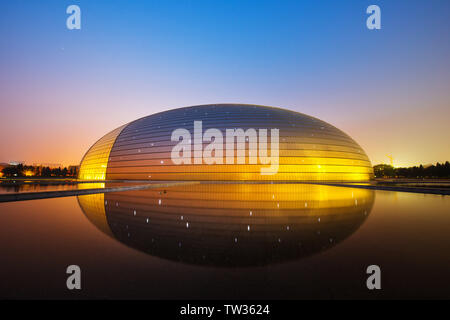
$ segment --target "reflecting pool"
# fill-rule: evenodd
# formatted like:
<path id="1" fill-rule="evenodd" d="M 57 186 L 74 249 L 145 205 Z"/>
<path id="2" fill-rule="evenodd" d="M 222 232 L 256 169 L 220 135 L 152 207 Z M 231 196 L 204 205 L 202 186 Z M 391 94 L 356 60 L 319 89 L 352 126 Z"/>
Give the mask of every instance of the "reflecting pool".
<path id="1" fill-rule="evenodd" d="M 17 193 L 39 192 L 54 191 L 79 190 L 77 189 L 103 188 L 105 187 L 105 183 L 57 183 L 53 182 L 45 183 L 36 183 L 24 181 L 0 181 L 0 194 Z"/>
<path id="2" fill-rule="evenodd" d="M 200 184 L 62 198 L 0 203 L 0 254 L 2 261 L 0 272 L 0 298 L 101 298 L 212 299 L 391 298 L 449 298 L 450 272 L 450 201 L 448 196 L 429 195 L 303 184 Z M 82 271 L 82 291 L 69 291 L 66 287 L 66 267 L 73 264 L 79 265 Z M 382 276 L 382 290 L 371 291 L 366 288 L 366 267 L 373 264 L 380 265 Z"/>
<path id="3" fill-rule="evenodd" d="M 84 195 L 78 197 L 80 206 L 88 219 L 102 231 L 125 244 L 154 256 L 187 263 L 222 266 L 254 266 L 298 259 L 332 247 L 349 236 L 364 222 L 371 210 L 374 199 L 374 191 L 360 189 L 337 188 L 315 185 L 282 184 L 201 184 L 182 186 L 161 190 L 152 189 L 115 193 Z"/>

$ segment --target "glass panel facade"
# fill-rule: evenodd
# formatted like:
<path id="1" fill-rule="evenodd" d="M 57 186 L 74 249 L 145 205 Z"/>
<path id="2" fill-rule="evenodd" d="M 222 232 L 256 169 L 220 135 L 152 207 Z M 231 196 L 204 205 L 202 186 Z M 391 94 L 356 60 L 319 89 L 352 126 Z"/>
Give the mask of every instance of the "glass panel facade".
<path id="1" fill-rule="evenodd" d="M 84 180 L 105 180 L 106 176 L 106 169 L 108 164 L 109 156 L 110 152 L 117 137 L 120 133 L 124 127 L 124 125 L 114 130 L 109 133 L 96 142 L 88 151 L 83 158 L 80 165 L 80 170 L 78 178 Z"/>
<path id="2" fill-rule="evenodd" d="M 303 114 L 283 109 L 262 106 L 226 104 L 228 105 L 208 105 L 174 109 L 136 120 L 110 133 L 94 145 L 83 160 L 80 172 L 80 179 L 111 179 L 166 180 L 194 180 L 243 181 L 248 180 L 257 181 L 261 180 L 272 181 L 367 181 L 373 177 L 372 166 L 366 154 L 358 144 L 342 131 L 323 121 Z M 237 164 L 237 150 L 243 149 L 234 145 L 234 164 L 226 164 L 226 129 L 240 129 L 246 130 L 253 128 L 258 133 L 260 129 L 267 129 L 267 151 L 270 156 L 271 144 L 270 133 L 272 129 L 279 129 L 279 167 L 277 173 L 272 175 L 261 175 L 261 169 L 270 167 L 270 164 L 263 164 L 257 158 L 257 164 L 249 163 L 250 144 L 245 142 L 245 164 Z M 222 147 L 223 151 L 222 164 L 210 165 L 206 164 L 206 156 L 201 157 L 201 164 L 194 164 L 196 160 L 194 152 L 194 121 L 202 121 L 202 133 L 211 128 L 219 129 L 223 136 Z M 176 165 L 171 158 L 171 151 L 179 141 L 171 141 L 172 132 L 179 128 L 187 129 L 190 134 L 191 164 Z M 209 141 L 202 144 L 203 150 L 209 145 Z M 256 150 L 254 145 L 251 150 Z"/>

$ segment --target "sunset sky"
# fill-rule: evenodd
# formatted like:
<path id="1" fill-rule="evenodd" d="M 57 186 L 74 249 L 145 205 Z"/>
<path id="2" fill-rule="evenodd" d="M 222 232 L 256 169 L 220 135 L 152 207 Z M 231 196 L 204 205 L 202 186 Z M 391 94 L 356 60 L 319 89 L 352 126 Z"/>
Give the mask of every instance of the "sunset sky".
<path id="1" fill-rule="evenodd" d="M 247 103 L 283 107 L 317 117 L 345 131 L 363 147 L 373 164 L 390 162 L 386 155 L 393 155 L 395 165 L 401 166 L 450 160 L 450 40 L 450 0 L 402 1 L 357 0 L 353 1 L 305 1 L 219 0 L 101 1 L 32 1 L 2 0 L 0 7 L 0 162 L 17 161 L 59 163 L 65 165 L 78 164 L 86 151 L 97 139 L 118 126 L 141 117 L 169 109 L 193 105 L 219 103 Z M 66 7 L 72 4 L 80 5 L 82 15 L 82 30 L 67 30 L 66 25 Z M 371 4 L 380 5 L 382 14 L 382 29 L 371 31 L 366 28 L 366 8 Z"/>

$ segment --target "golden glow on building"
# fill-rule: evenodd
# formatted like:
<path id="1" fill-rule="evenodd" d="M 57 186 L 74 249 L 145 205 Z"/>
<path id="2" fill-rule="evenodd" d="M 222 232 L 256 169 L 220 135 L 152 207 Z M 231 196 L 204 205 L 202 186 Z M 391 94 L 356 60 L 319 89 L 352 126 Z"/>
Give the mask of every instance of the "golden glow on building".
<path id="1" fill-rule="evenodd" d="M 283 109 L 252 105 L 221 104 L 197 106 L 171 110 L 139 119 L 113 131 L 97 142 L 87 153 L 81 164 L 79 178 L 87 180 L 101 179 L 116 180 L 183 180 L 200 181 L 204 180 L 227 181 L 366 181 L 373 178 L 373 170 L 367 155 L 357 143 L 342 131 L 323 121 L 303 114 Z M 259 163 L 249 164 L 249 143 L 246 141 L 246 164 L 193 164 L 174 165 L 171 158 L 171 150 L 178 143 L 171 140 L 171 133 L 178 128 L 184 128 L 192 134 L 194 121 L 203 121 L 203 132 L 210 128 L 216 128 L 224 133 L 227 128 L 279 129 L 279 165 L 277 173 L 273 175 L 261 175 L 261 169 L 270 166 Z M 268 139 L 266 148 L 271 151 L 271 144 Z"/>
<path id="2" fill-rule="evenodd" d="M 229 209 L 237 209 L 254 210 L 259 209 L 266 210 L 265 215 L 280 216 L 280 210 L 287 209 L 296 209 L 295 211 L 283 213 L 296 215 L 300 212 L 311 214 L 318 213 L 317 209 L 322 209 L 320 214 L 334 214 L 336 209 L 345 209 L 349 210 L 356 207 L 355 200 L 359 201 L 360 206 L 365 205 L 367 201 L 372 202 L 374 194 L 371 190 L 356 188 L 348 188 L 296 183 L 273 184 L 267 183 L 260 184 L 256 183 L 241 184 L 200 184 L 170 187 L 164 200 L 164 210 L 170 209 L 172 213 L 185 212 L 183 207 L 198 207 L 204 210 L 211 209 L 224 214 Z M 149 189 L 144 191 L 136 192 L 136 196 L 146 194 L 145 198 L 161 199 L 160 190 Z"/>
<path id="3" fill-rule="evenodd" d="M 82 195 L 78 196 L 78 202 L 89 221 L 106 234 L 112 235 L 111 231 L 109 227 L 106 218 L 104 193 L 98 193 L 100 194 Z"/>
<path id="4" fill-rule="evenodd" d="M 110 152 L 112 148 L 117 137 L 125 126 L 121 126 L 107 134 L 95 143 L 88 151 L 83 158 L 80 165 L 80 169 L 79 173 L 78 178 L 82 180 L 106 180 L 106 171 L 108 163 L 109 157 Z"/>

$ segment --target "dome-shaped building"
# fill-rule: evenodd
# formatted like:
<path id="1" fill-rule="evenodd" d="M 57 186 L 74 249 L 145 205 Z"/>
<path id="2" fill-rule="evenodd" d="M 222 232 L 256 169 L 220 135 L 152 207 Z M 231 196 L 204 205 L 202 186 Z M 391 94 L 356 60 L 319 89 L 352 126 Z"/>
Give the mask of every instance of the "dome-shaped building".
<path id="1" fill-rule="evenodd" d="M 145 117 L 122 126 L 105 135 L 90 148 L 81 161 L 79 179 L 86 180 L 182 180 L 202 181 L 204 180 L 225 181 L 367 181 L 373 177 L 373 169 L 367 156 L 360 146 L 344 132 L 321 120 L 299 113 L 284 109 L 254 105 L 225 104 L 195 106 L 170 110 Z"/>

